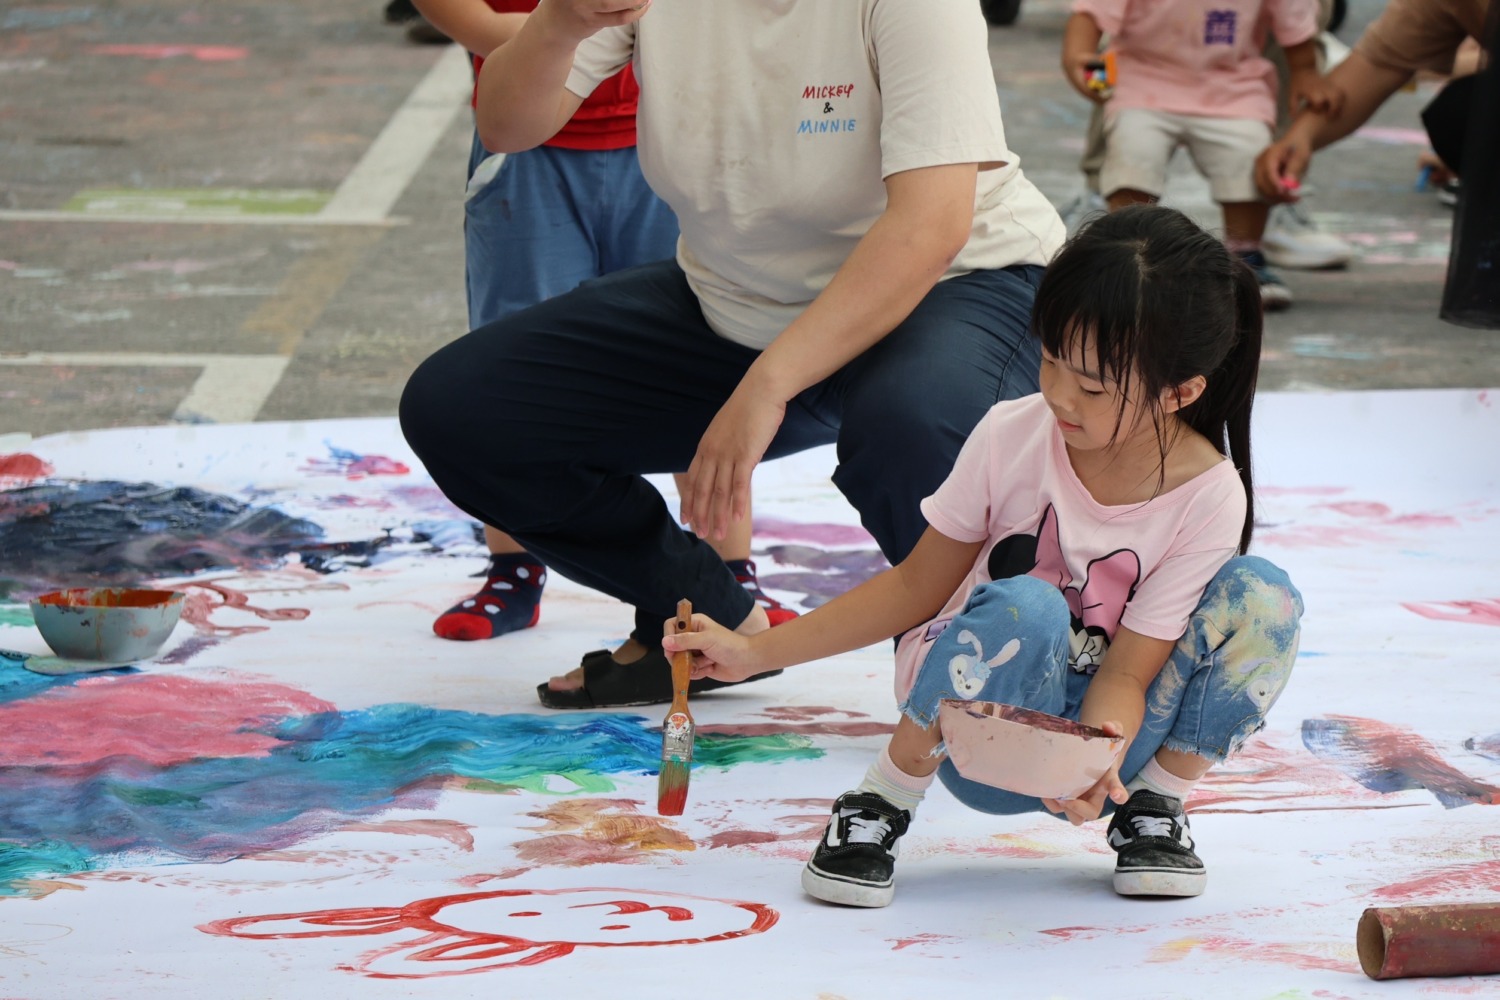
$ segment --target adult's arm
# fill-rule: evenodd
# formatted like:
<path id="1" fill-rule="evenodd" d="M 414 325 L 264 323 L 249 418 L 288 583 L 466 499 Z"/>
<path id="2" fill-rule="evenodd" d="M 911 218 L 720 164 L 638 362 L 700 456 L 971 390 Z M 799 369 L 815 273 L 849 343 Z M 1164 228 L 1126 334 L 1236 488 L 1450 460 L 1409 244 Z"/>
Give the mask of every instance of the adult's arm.
<path id="1" fill-rule="evenodd" d="M 689 471 L 682 507 L 682 519 L 706 537 L 724 539 L 731 521 L 747 516 L 751 475 L 781 424 L 787 403 L 803 390 L 828 377 L 881 339 L 905 319 L 931 290 L 967 242 L 972 227 L 978 170 L 976 162 L 922 167 L 886 177 L 887 206 L 819 295 L 759 356 L 705 432 Z"/>
<path id="2" fill-rule="evenodd" d="M 1301 179 L 1310 165 L 1312 153 L 1345 137 L 1364 124 L 1385 101 L 1412 78 L 1412 71 L 1379 65 L 1356 49 L 1327 77 L 1328 82 L 1345 96 L 1341 105 L 1332 113 L 1306 108 L 1299 114 L 1283 136 L 1263 151 L 1257 159 L 1255 173 L 1257 185 L 1265 199 L 1274 202 L 1296 201 L 1295 192 L 1286 189 L 1284 178 Z"/>
<path id="3" fill-rule="evenodd" d="M 936 616 L 969 573 L 984 543 L 955 540 L 929 526 L 906 559 L 813 611 L 776 627 L 747 637 L 698 613 L 693 616 L 693 630 L 664 637 L 662 646 L 668 653 L 692 649 L 696 654 L 693 676 L 738 681 L 768 670 L 778 669 L 850 651 L 887 639 Z"/>
<path id="4" fill-rule="evenodd" d="M 565 86 L 579 44 L 602 28 L 631 24 L 647 14 L 650 0 L 631 6 L 627 0 L 546 0 L 529 16 L 514 37 L 486 57 L 477 84 L 476 127 L 481 141 L 491 152 L 517 152 L 535 147 L 550 138 L 570 120 L 584 98 L 569 91 Z"/>
<path id="5" fill-rule="evenodd" d="M 484 57 L 513 37 L 526 20 L 527 14 L 494 11 L 484 0 L 412 0 L 424 18 L 449 38 L 461 45 L 470 52 Z"/>

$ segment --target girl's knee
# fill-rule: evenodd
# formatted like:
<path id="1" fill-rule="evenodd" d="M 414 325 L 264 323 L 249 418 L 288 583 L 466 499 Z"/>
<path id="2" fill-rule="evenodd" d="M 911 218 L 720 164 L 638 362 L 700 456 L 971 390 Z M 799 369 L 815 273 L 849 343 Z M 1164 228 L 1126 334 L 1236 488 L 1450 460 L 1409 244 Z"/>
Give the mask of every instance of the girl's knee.
<path id="1" fill-rule="evenodd" d="M 1061 591 L 1047 582 L 1028 575 L 991 580 L 978 586 L 971 594 L 958 618 L 999 618 L 1014 628 L 1051 634 L 1066 633 L 1071 621 L 1071 612 Z"/>
<path id="2" fill-rule="evenodd" d="M 1303 601 L 1301 595 L 1282 568 L 1262 557 L 1244 554 L 1229 559 L 1213 578 L 1205 592 L 1205 603 L 1216 603 L 1251 613 L 1266 613 L 1295 622 L 1303 615 Z"/>

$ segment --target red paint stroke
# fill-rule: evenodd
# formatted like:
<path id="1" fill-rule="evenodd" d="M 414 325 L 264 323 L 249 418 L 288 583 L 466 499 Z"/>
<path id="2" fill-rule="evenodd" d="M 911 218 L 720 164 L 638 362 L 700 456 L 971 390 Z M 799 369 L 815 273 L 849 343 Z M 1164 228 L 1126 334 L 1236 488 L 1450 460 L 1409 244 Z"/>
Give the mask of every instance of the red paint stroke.
<path id="1" fill-rule="evenodd" d="M 0 454 L 0 489 L 11 489 L 51 475 L 54 471 L 53 466 L 37 456 L 25 453 Z"/>
<path id="2" fill-rule="evenodd" d="M 417 819 L 413 820 L 393 820 L 382 822 L 357 822 L 345 824 L 340 829 L 351 832 L 375 832 L 402 835 L 432 837 L 446 841 L 466 852 L 472 852 L 474 843 L 471 825 L 456 821 L 440 819 Z"/>
<path id="3" fill-rule="evenodd" d="M 1338 753 L 1350 763 L 1355 778 L 1363 783 L 1396 779 L 1411 787 L 1426 788 L 1447 806 L 1466 803 L 1500 805 L 1500 789 L 1471 777 L 1448 763 L 1431 743 L 1413 730 L 1366 718 L 1331 715 L 1324 718 L 1335 726 L 1328 734 L 1336 743 Z M 1315 753 L 1320 749 L 1311 745 Z"/>
<path id="4" fill-rule="evenodd" d="M 199 759 L 266 756 L 284 741 L 254 730 L 284 718 L 334 711 L 334 706 L 304 692 L 277 684 L 248 681 L 207 681 L 181 676 L 145 674 L 87 678 L 67 687 L 54 687 L 27 699 L 0 705 L 0 767 L 58 767 L 88 765 L 115 756 L 133 757 L 156 766 L 170 766 Z"/>
<path id="5" fill-rule="evenodd" d="M 867 713 L 847 710 L 824 706 L 773 706 L 757 714 L 770 718 L 788 721 L 812 720 L 826 715 L 842 715 L 848 718 L 869 718 Z"/>
<path id="6" fill-rule="evenodd" d="M 1085 926 L 1074 926 L 1041 930 L 1040 933 L 1066 940 L 1072 940 L 1079 939 L 1088 940 L 1098 936 L 1101 932 L 1100 928 Z"/>
<path id="7" fill-rule="evenodd" d="M 410 474 L 410 468 L 402 462 L 380 455 L 364 455 L 335 449 L 335 457 L 331 459 L 311 458 L 303 465 L 301 471 L 322 475 L 341 475 L 352 481 L 363 479 L 370 476 L 390 475 L 397 476 Z"/>
<path id="8" fill-rule="evenodd" d="M 152 44 L 106 44 L 93 46 L 89 50 L 91 54 L 132 57 L 156 60 L 169 59 L 186 56 L 201 62 L 218 62 L 244 60 L 249 54 L 248 48 L 236 46 L 207 46 Z"/>
<path id="9" fill-rule="evenodd" d="M 1500 892 L 1500 859 L 1477 862 L 1434 869 L 1397 883 L 1376 890 L 1371 894 L 1379 899 L 1400 902 L 1417 899 L 1449 897 L 1461 893 L 1480 893 L 1492 895 Z"/>
<path id="10" fill-rule="evenodd" d="M 1376 519 L 1384 519 L 1389 517 L 1391 513 L 1391 508 L 1384 504 L 1376 502 L 1352 501 L 1344 501 L 1336 503 L 1320 504 L 1315 506 L 1335 511 L 1348 516 Z"/>
<path id="11" fill-rule="evenodd" d="M 1264 486 L 1256 485 L 1256 492 L 1258 496 L 1334 496 L 1347 492 L 1347 487 L 1324 486 L 1302 487 L 1288 487 Z"/>
<path id="12" fill-rule="evenodd" d="M 886 939 L 893 942 L 892 951 L 899 951 L 912 946 L 961 940 L 955 936 L 930 933 L 921 933 L 910 937 L 904 938 Z"/>
<path id="13" fill-rule="evenodd" d="M 1259 964 L 1274 962 L 1302 970 L 1343 972 L 1359 974 L 1358 962 L 1305 953 L 1298 950 L 1295 944 L 1242 938 L 1225 935 L 1215 935 L 1184 942 L 1192 947 L 1180 953 L 1184 957 L 1191 948 L 1199 948 L 1218 957 L 1230 957 Z M 1168 961 L 1181 957 L 1174 953 Z M 1165 960 L 1158 957 L 1155 961 Z"/>
<path id="14" fill-rule="evenodd" d="M 829 813 L 825 811 L 819 814 L 785 816 L 777 818 L 777 830 L 733 829 L 712 834 L 704 840 L 709 849 L 728 848 L 789 842 L 813 844 L 820 839 L 829 821 Z"/>
<path id="15" fill-rule="evenodd" d="M 401 907 L 366 907 L 227 918 L 198 926 L 204 933 L 259 940 L 359 937 L 402 933 L 403 939 L 367 952 L 341 969 L 380 979 L 423 979 L 538 965 L 586 948 L 645 947 L 715 943 L 765 932 L 777 923 L 780 914 L 764 904 L 613 887 L 544 890 L 508 889 L 421 899 Z M 388 960 L 397 972 L 374 967 Z"/>
<path id="16" fill-rule="evenodd" d="M 270 628 L 262 625 L 226 626 L 213 623 L 210 618 L 220 610 L 226 608 L 248 612 L 263 620 L 276 621 L 299 621 L 307 618 L 311 611 L 300 608 L 268 609 L 250 605 L 248 593 L 212 581 L 192 581 L 180 585 L 188 593 L 180 619 L 190 624 L 202 635 L 219 636 L 235 636 L 266 631 Z"/>
<path id="17" fill-rule="evenodd" d="M 1434 620 L 1452 621 L 1493 626 L 1500 626 L 1500 598 L 1439 602 L 1403 602 L 1402 607 L 1423 617 Z"/>

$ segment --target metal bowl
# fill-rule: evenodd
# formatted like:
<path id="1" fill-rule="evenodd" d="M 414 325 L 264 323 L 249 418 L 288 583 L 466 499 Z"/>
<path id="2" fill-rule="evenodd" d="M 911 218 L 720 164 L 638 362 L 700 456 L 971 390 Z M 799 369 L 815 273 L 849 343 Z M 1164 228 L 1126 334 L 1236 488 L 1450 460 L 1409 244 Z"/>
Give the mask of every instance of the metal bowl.
<path id="1" fill-rule="evenodd" d="M 1071 720 L 1023 708 L 991 702 L 944 699 L 939 708 L 939 724 L 950 758 L 962 777 L 995 787 L 1040 798 L 1067 799 L 1086 792 L 1107 772 L 1123 749 L 1126 740 Z"/>
<path id="2" fill-rule="evenodd" d="M 44 594 L 29 602 L 35 623 L 46 643 L 61 657 L 107 663 L 126 664 L 149 658 L 164 645 L 180 617 L 185 596 L 183 592 L 126 588 L 73 588 Z"/>

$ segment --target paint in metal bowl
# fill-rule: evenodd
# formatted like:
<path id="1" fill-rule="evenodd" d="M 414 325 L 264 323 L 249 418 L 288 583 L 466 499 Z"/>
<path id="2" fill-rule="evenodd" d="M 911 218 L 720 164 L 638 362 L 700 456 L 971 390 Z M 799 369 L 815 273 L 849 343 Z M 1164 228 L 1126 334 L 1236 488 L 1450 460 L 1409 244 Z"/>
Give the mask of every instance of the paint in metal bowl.
<path id="1" fill-rule="evenodd" d="M 61 657 L 119 664 L 134 662 L 152 657 L 165 643 L 179 619 L 185 596 L 183 592 L 129 588 L 72 588 L 43 594 L 30 602 L 33 618 L 44 640 Z"/>

